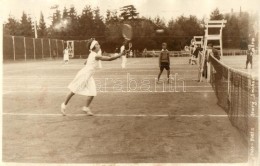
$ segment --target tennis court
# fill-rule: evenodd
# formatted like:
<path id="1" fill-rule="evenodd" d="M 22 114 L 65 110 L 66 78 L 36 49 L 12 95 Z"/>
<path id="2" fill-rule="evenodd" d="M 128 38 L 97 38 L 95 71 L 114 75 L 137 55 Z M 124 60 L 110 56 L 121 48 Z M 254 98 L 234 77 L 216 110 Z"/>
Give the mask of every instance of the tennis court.
<path id="1" fill-rule="evenodd" d="M 197 66 L 187 64 L 188 58 L 171 57 L 171 72 L 172 78 L 170 84 L 166 84 L 166 70 L 163 74 L 161 83 L 157 84 L 155 80 L 159 71 L 157 58 L 128 58 L 127 69 L 121 69 L 121 59 L 111 62 L 102 62 L 103 68 L 98 70 L 94 77 L 99 91 L 91 106 L 93 112 L 96 116 L 91 117 L 87 116 L 80 110 L 85 103 L 84 96 L 75 96 L 68 105 L 67 116 L 61 116 L 60 111 L 60 106 L 68 91 L 67 86 L 77 73 L 83 66 L 84 59 L 71 60 L 68 65 L 63 65 L 61 59 L 41 61 L 15 62 L 3 63 L 3 162 L 58 163 L 243 163 L 248 161 L 248 149 L 244 139 L 238 129 L 232 126 L 225 111 L 217 105 L 217 99 L 211 85 L 205 81 L 201 83 L 197 82 Z"/>
<path id="2" fill-rule="evenodd" d="M 257 55 L 256 54 L 253 58 L 253 66 L 252 70 L 250 67 L 251 67 L 249 63 L 248 68 L 249 69 L 245 69 L 246 65 L 246 58 L 248 57 L 244 56 L 223 56 L 222 61 L 224 63 L 233 68 L 240 70 L 244 72 L 249 73 L 252 75 L 257 77 L 258 76 L 258 72 L 259 66 L 258 68 L 259 62 L 259 60 Z"/>

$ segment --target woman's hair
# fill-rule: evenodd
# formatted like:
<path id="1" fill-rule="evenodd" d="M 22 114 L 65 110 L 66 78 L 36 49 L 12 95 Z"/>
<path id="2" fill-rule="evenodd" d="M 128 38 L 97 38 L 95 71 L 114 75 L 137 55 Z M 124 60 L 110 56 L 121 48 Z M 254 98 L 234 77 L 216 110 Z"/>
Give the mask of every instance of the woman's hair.
<path id="1" fill-rule="evenodd" d="M 97 48 L 95 46 L 91 49 L 93 51 Z"/>

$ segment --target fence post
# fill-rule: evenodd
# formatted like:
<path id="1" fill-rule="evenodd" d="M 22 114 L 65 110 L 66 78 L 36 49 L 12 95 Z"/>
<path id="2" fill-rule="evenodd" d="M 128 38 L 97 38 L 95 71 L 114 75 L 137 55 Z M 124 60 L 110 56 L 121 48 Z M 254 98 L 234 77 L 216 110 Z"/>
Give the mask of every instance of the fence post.
<path id="1" fill-rule="evenodd" d="M 25 36 L 24 38 L 24 53 L 25 51 L 24 56 L 26 62 L 26 45 Z"/>
<path id="2" fill-rule="evenodd" d="M 82 59 L 81 55 L 82 51 L 82 43 L 80 39 L 79 43 L 80 53 L 79 52 L 80 56 L 80 59 Z"/>
<path id="3" fill-rule="evenodd" d="M 16 60 L 15 51 L 15 43 L 14 36 L 12 36 L 13 45 L 13 49 L 14 57 L 13 55 L 14 61 Z"/>
<path id="4" fill-rule="evenodd" d="M 56 54 L 58 58 L 58 49 L 57 38 L 56 40 L 56 49 L 57 51 Z"/>
<path id="5" fill-rule="evenodd" d="M 41 39 L 42 50 L 42 59 L 44 59 L 44 55 L 43 54 L 44 54 L 43 51 L 43 39 Z"/>
<path id="6" fill-rule="evenodd" d="M 64 50 L 64 40 L 62 40 L 62 47 L 63 45 L 62 53 Z M 63 55 L 62 54 L 62 56 L 63 56 Z"/>
<path id="7" fill-rule="evenodd" d="M 49 40 L 49 45 L 50 57 L 51 59 L 51 47 L 50 38 Z"/>
<path id="8" fill-rule="evenodd" d="M 33 42 L 34 52 L 34 61 L 36 59 L 35 46 L 35 38 L 33 38 Z"/>

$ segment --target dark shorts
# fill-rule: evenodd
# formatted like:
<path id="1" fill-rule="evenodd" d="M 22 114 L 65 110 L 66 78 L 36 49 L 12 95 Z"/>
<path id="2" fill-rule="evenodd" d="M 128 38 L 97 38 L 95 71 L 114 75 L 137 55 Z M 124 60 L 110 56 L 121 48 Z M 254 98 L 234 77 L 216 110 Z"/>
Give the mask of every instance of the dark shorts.
<path id="1" fill-rule="evenodd" d="M 251 56 L 247 56 L 247 62 L 245 63 L 251 63 L 252 64 L 253 57 Z"/>
<path id="2" fill-rule="evenodd" d="M 170 66 L 169 63 L 165 62 L 161 62 L 160 66 L 160 70 L 164 70 L 164 67 L 166 70 L 170 70 Z"/>

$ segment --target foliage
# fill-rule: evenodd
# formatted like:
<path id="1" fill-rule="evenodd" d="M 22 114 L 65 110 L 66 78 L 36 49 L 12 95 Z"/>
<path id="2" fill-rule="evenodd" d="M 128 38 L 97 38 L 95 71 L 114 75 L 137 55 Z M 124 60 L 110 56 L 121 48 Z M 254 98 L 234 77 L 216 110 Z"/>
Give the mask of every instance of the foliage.
<path id="1" fill-rule="evenodd" d="M 100 9 L 89 6 L 85 6 L 83 10 L 80 14 L 77 14 L 76 9 L 72 6 L 69 8 L 64 8 L 62 12 L 56 7 L 51 17 L 52 21 L 50 26 L 48 28 L 46 25 L 43 14 L 41 13 L 37 29 L 38 35 L 40 37 L 46 37 L 67 40 L 86 40 L 93 37 L 100 41 L 103 50 L 111 52 L 121 45 L 124 40 L 121 33 L 122 25 L 126 23 L 131 25 L 133 29 L 133 37 L 132 41 L 134 49 L 141 51 L 145 49 L 161 49 L 161 42 L 168 42 L 168 50 L 179 50 L 183 49 L 185 45 L 189 45 L 193 36 L 204 36 L 204 29 L 203 24 L 205 19 L 201 20 L 196 17 L 191 15 L 187 17 L 182 15 L 167 22 L 159 16 L 152 18 L 139 17 L 137 10 L 133 5 L 128 5 L 120 8 L 120 10 L 107 10 L 105 18 L 100 14 Z M 251 14 L 244 12 L 234 13 L 234 12 L 222 14 L 217 7 L 210 15 L 210 20 L 227 20 L 227 24 L 223 30 L 223 42 L 224 48 L 237 48 L 246 49 L 247 44 L 252 41 L 250 40 L 255 37 L 256 43 L 258 43 L 256 23 L 257 25 L 257 14 Z M 34 37 L 32 22 L 31 18 L 27 14 L 23 12 L 20 20 L 19 21 L 10 16 L 4 26 L 4 35 L 14 35 L 19 36 Z M 157 29 L 164 29 L 163 33 L 157 33 Z"/>

